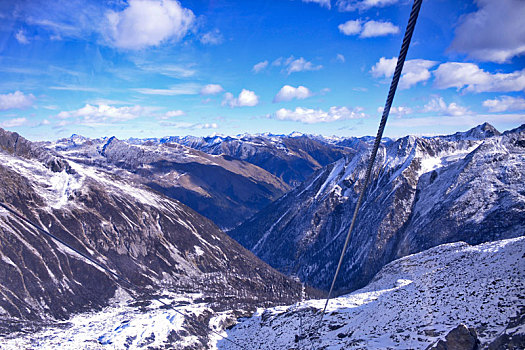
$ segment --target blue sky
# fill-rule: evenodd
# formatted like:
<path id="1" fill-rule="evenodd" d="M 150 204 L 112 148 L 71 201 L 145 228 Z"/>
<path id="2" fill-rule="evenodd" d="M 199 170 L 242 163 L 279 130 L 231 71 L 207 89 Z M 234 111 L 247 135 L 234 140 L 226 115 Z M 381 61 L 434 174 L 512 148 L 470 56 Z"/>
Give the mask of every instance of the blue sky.
<path id="1" fill-rule="evenodd" d="M 128 0 L 88 1 L 5 0 L 0 3 L 0 127 L 18 132 L 31 140 L 51 140 L 77 133 L 91 137 L 116 136 L 120 138 L 249 133 L 288 133 L 295 131 L 318 134 L 349 136 L 375 135 L 411 7 L 411 0 L 268 0 L 235 1 L 219 0 L 160 1 Z M 521 0 L 424 0 L 400 85 L 385 133 L 390 136 L 443 134 L 467 129 L 487 121 L 503 130 L 525 124 L 525 2 Z"/>

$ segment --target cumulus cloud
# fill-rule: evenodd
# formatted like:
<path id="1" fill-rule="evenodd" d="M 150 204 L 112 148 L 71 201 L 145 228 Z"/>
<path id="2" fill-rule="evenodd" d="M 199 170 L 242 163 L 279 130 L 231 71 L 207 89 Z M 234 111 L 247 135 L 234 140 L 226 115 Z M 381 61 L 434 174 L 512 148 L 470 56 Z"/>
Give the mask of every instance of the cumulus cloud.
<path id="1" fill-rule="evenodd" d="M 289 85 L 284 85 L 276 95 L 273 100 L 273 102 L 277 102 L 290 101 L 293 99 L 305 99 L 312 96 L 313 94 L 309 89 L 303 86 L 294 87 Z"/>
<path id="2" fill-rule="evenodd" d="M 439 63 L 434 61 L 419 59 L 405 61 L 399 85 L 399 89 L 406 89 L 412 87 L 418 83 L 427 81 L 431 76 L 429 69 Z M 393 76 L 397 62 L 397 57 L 389 58 L 381 57 L 379 61 L 372 67 L 370 72 L 374 77 L 387 79 Z"/>
<path id="3" fill-rule="evenodd" d="M 56 116 L 60 119 L 64 119 L 79 118 L 79 121 L 84 124 L 97 125 L 103 124 L 109 122 L 128 121 L 139 117 L 145 113 L 146 109 L 140 105 L 120 107 L 116 107 L 104 104 L 93 106 L 95 105 L 86 104 L 85 106 L 79 109 L 71 111 L 62 111 Z"/>
<path id="4" fill-rule="evenodd" d="M 508 61 L 513 57 L 525 53 L 525 27 L 524 23 L 525 13 L 525 1 L 521 0 L 476 0 L 478 10 L 463 17 L 460 21 L 455 33 L 455 37 L 451 45 L 452 49 L 466 54 L 470 57 L 483 61 L 491 61 L 501 63 Z"/>
<path id="5" fill-rule="evenodd" d="M 491 112 L 499 112 L 512 111 L 525 110 L 525 99 L 521 97 L 501 96 L 494 99 L 489 99 L 485 101 L 481 104 Z"/>
<path id="6" fill-rule="evenodd" d="M 331 5 L 330 0 L 302 0 L 303 2 L 308 3 L 316 3 L 323 7 L 325 7 L 329 9 L 331 8 Z"/>
<path id="7" fill-rule="evenodd" d="M 468 108 L 459 105 L 453 102 L 449 104 L 446 103 L 442 97 L 433 97 L 424 107 L 422 111 L 426 113 L 429 112 L 437 112 L 447 116 L 460 116 L 468 114 L 472 114 L 471 113 Z"/>
<path id="8" fill-rule="evenodd" d="M 20 43 L 23 44 L 28 44 L 29 42 L 28 38 L 26 37 L 25 33 L 21 28 L 15 35 L 16 40 Z"/>
<path id="9" fill-rule="evenodd" d="M 359 35 L 360 38 L 367 38 L 390 35 L 400 33 L 400 28 L 389 22 L 376 21 L 372 20 L 364 22 L 358 19 L 359 20 L 350 20 L 338 26 L 340 32 L 346 35 Z"/>
<path id="10" fill-rule="evenodd" d="M 151 46 L 156 46 L 168 41 L 178 41 L 182 39 L 192 27 L 195 21 L 195 16 L 191 10 L 182 7 L 178 1 L 170 0 L 157 1 L 135 0 L 129 0 L 129 6 L 120 12 L 108 11 L 106 15 L 107 21 L 106 34 L 111 44 L 118 48 L 135 50 L 136 49 L 141 49 Z"/>
<path id="11" fill-rule="evenodd" d="M 217 29 L 214 30 L 206 33 L 201 36 L 199 40 L 204 44 L 207 45 L 217 45 L 223 42 L 223 37 L 219 30 Z"/>
<path id="12" fill-rule="evenodd" d="M 200 91 L 200 94 L 203 95 L 215 95 L 220 93 L 224 91 L 223 87 L 221 85 L 217 84 L 207 84 L 207 85 L 203 87 Z"/>
<path id="13" fill-rule="evenodd" d="M 481 69 L 475 64 L 471 63 L 451 62 L 441 64 L 433 73 L 435 77 L 434 86 L 440 89 L 445 89 L 453 87 L 459 90 L 463 90 L 469 92 L 508 92 L 525 90 L 525 69 L 509 73 L 497 73 L 493 74 Z"/>
<path id="14" fill-rule="evenodd" d="M 364 11 L 374 7 L 383 7 L 397 3 L 400 0 L 337 0 L 336 5 L 339 11 L 344 12 L 357 11 L 355 10 Z"/>
<path id="15" fill-rule="evenodd" d="M 14 118 L 5 121 L 1 123 L 0 124 L 2 127 L 7 128 L 22 126 L 27 124 L 28 120 L 25 118 Z"/>
<path id="16" fill-rule="evenodd" d="M 340 25 L 339 24 L 338 28 L 340 32 L 346 35 L 356 35 L 362 32 L 362 21 L 360 20 L 350 20 Z"/>
<path id="17" fill-rule="evenodd" d="M 15 91 L 14 93 L 0 94 L 0 110 L 19 109 L 24 109 L 30 107 L 34 103 L 35 97 L 31 94 L 27 95 L 20 91 Z"/>
<path id="18" fill-rule="evenodd" d="M 261 62 L 260 62 L 254 65 L 252 69 L 252 70 L 254 73 L 258 73 L 263 70 L 268 66 L 269 62 L 266 60 Z"/>
<path id="19" fill-rule="evenodd" d="M 226 105 L 232 108 L 237 107 L 252 106 L 256 106 L 259 102 L 259 97 L 252 91 L 245 89 L 244 88 L 236 99 L 233 94 L 229 92 L 225 93 L 222 105 Z"/>
<path id="20" fill-rule="evenodd" d="M 322 69 L 324 67 L 321 65 L 315 65 L 311 62 L 306 60 L 302 57 L 298 59 L 294 59 L 293 56 L 284 61 L 284 65 L 286 66 L 286 70 L 288 74 L 294 73 L 295 72 L 310 71 L 314 71 Z"/>
<path id="21" fill-rule="evenodd" d="M 353 111 L 346 107 L 341 107 L 333 106 L 327 111 L 320 109 L 311 109 L 298 107 L 293 110 L 283 108 L 274 113 L 274 117 L 279 120 L 286 120 L 300 122 L 308 124 L 323 122 L 332 122 L 340 120 L 364 118 L 365 114 L 361 112 L 362 108 L 355 108 Z"/>

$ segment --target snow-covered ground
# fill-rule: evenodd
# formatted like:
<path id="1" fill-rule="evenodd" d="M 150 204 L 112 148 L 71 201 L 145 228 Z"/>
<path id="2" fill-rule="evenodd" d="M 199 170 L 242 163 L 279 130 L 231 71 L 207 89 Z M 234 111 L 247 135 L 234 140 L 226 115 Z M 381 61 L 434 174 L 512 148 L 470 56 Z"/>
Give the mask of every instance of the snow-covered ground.
<path id="1" fill-rule="evenodd" d="M 224 332 L 223 328 L 229 313 L 220 313 L 211 318 L 210 325 L 218 333 L 210 335 L 209 349 L 240 349 L 237 345 L 221 338 L 219 333 L 247 349 L 424 349 L 461 323 L 476 329 L 483 345 L 488 343 L 505 331 L 511 317 L 515 316 L 520 308 L 525 308 L 525 236 L 475 246 L 459 243 L 447 244 L 397 260 L 384 267 L 368 286 L 351 294 L 331 300 L 321 328 L 317 328 L 319 312 L 324 306 L 324 300 L 311 300 L 293 305 L 258 310 L 251 318 L 240 319 L 235 327 Z M 213 312 L 206 304 L 194 302 L 199 295 L 164 294 L 163 303 L 154 300 L 147 306 L 137 306 L 128 294 L 119 290 L 111 306 L 97 312 L 77 315 L 62 326 L 45 329 L 39 332 L 0 340 L 0 349 L 130 349 L 202 347 L 197 337 L 189 332 L 182 313 L 193 319 L 208 312 Z"/>
<path id="2" fill-rule="evenodd" d="M 393 348 L 422 349 L 444 336 L 452 329 L 461 323 L 476 329 L 483 345 L 489 343 L 504 331 L 510 319 L 525 307 L 525 236 L 475 246 L 459 243 L 445 244 L 420 253 L 402 258 L 385 266 L 368 286 L 353 293 L 331 300 L 322 325 L 318 328 L 319 312 L 323 308 L 325 300 L 311 300 L 293 305 L 259 310 L 250 318 L 244 319 L 228 332 L 228 338 L 250 349 L 385 349 Z M 218 342 L 219 349 L 236 349 L 235 345 L 223 340 Z"/>
<path id="3" fill-rule="evenodd" d="M 205 303 L 195 303 L 195 298 L 203 296 L 199 294 L 187 295 L 165 294 L 161 300 L 153 300 L 149 305 L 138 307 L 133 299 L 119 288 L 112 306 L 106 308 L 101 311 L 76 315 L 65 323 L 36 333 L 23 336 L 18 335 L 10 339 L 0 339 L 0 349 L 102 349 L 141 349 L 173 347 L 171 348 L 181 348 L 194 346 L 198 348 L 202 346 L 197 336 L 188 334 L 186 320 L 191 318 L 196 319 L 205 312 L 212 312 Z"/>

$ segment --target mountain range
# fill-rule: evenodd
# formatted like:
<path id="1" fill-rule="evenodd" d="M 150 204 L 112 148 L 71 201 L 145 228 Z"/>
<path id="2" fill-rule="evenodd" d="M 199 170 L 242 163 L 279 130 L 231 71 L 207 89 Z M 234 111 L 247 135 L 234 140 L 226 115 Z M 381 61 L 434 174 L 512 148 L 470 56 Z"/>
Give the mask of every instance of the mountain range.
<path id="1" fill-rule="evenodd" d="M 469 131 L 449 136 L 425 137 L 408 136 L 395 140 L 388 140 L 380 145 L 371 180 L 365 192 L 363 201 L 336 286 L 338 294 L 364 287 L 384 265 L 398 258 L 425 250 L 443 243 L 462 241 L 473 244 L 525 235 L 525 126 L 501 134 L 489 124 L 483 124 Z M 318 171 L 304 182 L 230 232 L 231 236 L 272 266 L 287 274 L 299 276 L 304 282 L 325 290 L 329 288 L 358 197 L 361 192 L 371 147 L 361 147 L 355 155 L 346 156 Z"/>
<path id="2" fill-rule="evenodd" d="M 231 310 L 242 313 L 259 306 L 297 300 L 304 291 L 299 283 L 289 279 L 268 266 L 225 234 L 213 223 L 183 204 L 158 192 L 107 171 L 102 167 L 75 162 L 45 148 L 30 142 L 15 133 L 0 130 L 0 175 L 3 184 L 0 188 L 0 201 L 4 207 L 0 208 L 0 294 L 0 331 L 11 336 L 47 325 L 57 324 L 77 314 L 99 310 L 110 305 L 112 299 L 132 299 L 133 305 L 148 305 L 166 293 L 164 305 L 172 305 L 181 296 L 193 295 L 193 304 L 204 304 L 210 311 L 200 316 L 200 323 L 195 324 L 185 319 L 184 326 L 170 334 L 170 343 L 175 344 L 191 333 L 201 347 L 208 342 L 209 329 L 196 326 L 202 323 L 207 324 L 213 313 Z M 45 231 L 58 238 L 60 242 L 41 232 Z M 129 283 L 123 283 L 116 275 Z"/>

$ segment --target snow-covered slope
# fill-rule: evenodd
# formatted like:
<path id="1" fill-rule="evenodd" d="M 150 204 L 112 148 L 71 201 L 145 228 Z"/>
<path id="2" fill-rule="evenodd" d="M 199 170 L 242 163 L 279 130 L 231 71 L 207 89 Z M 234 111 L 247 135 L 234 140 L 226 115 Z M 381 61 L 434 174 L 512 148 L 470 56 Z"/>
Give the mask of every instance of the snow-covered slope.
<path id="1" fill-rule="evenodd" d="M 469 131 L 448 137 L 421 138 L 410 136 L 382 144 L 379 150 L 370 184 L 367 188 L 336 287 L 337 293 L 348 292 L 364 286 L 386 264 L 400 257 L 427 249 L 437 245 L 461 240 L 473 244 L 513 237 L 525 234 L 525 133 L 522 128 L 510 131 L 500 136 L 489 124 L 484 124 Z M 357 199 L 361 192 L 370 151 L 364 147 L 354 156 L 341 159 L 316 172 L 311 178 L 273 203 L 231 232 L 231 236 L 272 266 L 288 274 L 297 274 L 303 281 L 322 289 L 328 289 L 348 230 Z"/>
<path id="2" fill-rule="evenodd" d="M 159 143 L 168 142 L 178 143 L 214 155 L 224 155 L 248 162 L 268 171 L 292 187 L 307 179 L 314 171 L 346 155 L 355 153 L 354 149 L 361 143 L 360 139 L 354 138 L 350 140 L 334 137 L 330 138 L 314 135 L 308 135 L 295 132 L 288 135 L 263 134 L 251 135 L 246 134 L 233 137 L 229 136 L 195 137 L 191 136 L 179 137 L 167 137 L 155 141 Z"/>
<path id="3" fill-rule="evenodd" d="M 115 138 L 90 139 L 75 135 L 47 145 L 67 159 L 98 167 L 114 174 L 143 184 L 170 197 L 178 200 L 210 219 L 222 228 L 232 228 L 254 214 L 290 189 L 290 187 L 280 179 L 261 168 L 248 162 L 223 155 L 211 155 L 177 143 L 148 140 L 123 141 Z"/>
<path id="4" fill-rule="evenodd" d="M 289 306 L 261 309 L 250 318 L 240 319 L 238 324 L 228 331 L 228 338 L 251 349 L 423 349 L 443 337 L 452 329 L 461 324 L 475 328 L 483 349 L 504 333 L 511 335 L 525 333 L 525 236 L 473 246 L 460 242 L 442 245 L 417 254 L 398 259 L 384 267 L 369 285 L 353 293 L 336 298 L 331 301 L 321 327 L 318 328 L 319 312 L 323 308 L 325 300 L 310 300 Z M 222 340 L 219 344 L 219 349 L 236 349 L 232 344 Z"/>
<path id="5" fill-rule="evenodd" d="M 115 280 L 114 276 L 70 249 L 44 235 L 33 226 L 7 210 L 0 207 L 0 336 L 22 330 L 30 330 L 67 319 L 75 314 L 99 310 L 107 305 L 117 292 L 119 284 L 128 293 L 146 301 L 156 298 L 155 294 L 167 291 L 178 294 L 201 292 L 200 303 L 213 310 L 247 310 L 257 305 L 280 302 L 284 299 L 296 300 L 301 291 L 300 285 L 272 269 L 221 231 L 210 221 L 184 205 L 146 187 L 99 168 L 64 159 L 59 155 L 35 145 L 16 134 L 0 129 L 0 202 L 38 225 L 68 244 L 132 283 L 133 287 Z M 201 327 L 192 332 L 202 344 L 207 342 L 207 329 Z M 200 319 L 205 322 L 214 315 L 208 313 Z M 87 325 L 88 329 L 97 325 Z"/>

